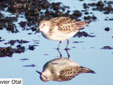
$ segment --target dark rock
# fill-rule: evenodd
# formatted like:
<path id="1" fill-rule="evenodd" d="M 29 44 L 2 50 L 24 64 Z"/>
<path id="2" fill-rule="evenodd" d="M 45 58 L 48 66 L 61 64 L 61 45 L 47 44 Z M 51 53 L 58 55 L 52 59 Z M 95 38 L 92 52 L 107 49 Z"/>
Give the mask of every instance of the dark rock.
<path id="1" fill-rule="evenodd" d="M 107 46 L 105 46 L 100 49 L 105 49 L 112 50 L 113 48 L 113 47 Z"/>
<path id="2" fill-rule="evenodd" d="M 82 13 L 78 10 L 77 10 L 73 12 L 72 17 L 73 15 L 75 19 L 81 17 L 82 15 Z"/>
<path id="3" fill-rule="evenodd" d="M 23 40 L 11 40 L 8 42 L 4 44 L 8 44 L 13 45 L 16 43 L 20 44 L 29 43 L 29 41 Z"/>
<path id="4" fill-rule="evenodd" d="M 14 49 L 11 47 L 0 47 L 0 57 L 5 57 L 6 56 L 11 57 L 13 55 Z"/>
<path id="5" fill-rule="evenodd" d="M 20 45 L 17 45 L 17 48 L 15 49 L 15 53 L 23 53 L 25 51 L 25 47 Z"/>
<path id="6" fill-rule="evenodd" d="M 113 9 L 112 4 L 113 6 L 113 1 L 103 1 L 105 2 L 101 1 L 96 2 L 98 3 L 89 3 L 88 6 L 94 7 L 91 9 L 97 11 L 97 10 L 104 13 L 105 14 L 113 13 Z M 86 5 L 87 5 L 87 4 L 86 3 Z"/>
<path id="7" fill-rule="evenodd" d="M 96 20 L 97 19 L 96 16 L 92 15 L 93 16 L 84 16 L 84 19 L 87 20 Z"/>
<path id="8" fill-rule="evenodd" d="M 85 9 L 89 8 L 88 4 L 84 3 L 83 5 L 84 9 Z"/>
<path id="9" fill-rule="evenodd" d="M 30 45 L 29 48 L 29 50 L 34 50 L 35 49 L 33 45 Z"/>
<path id="10" fill-rule="evenodd" d="M 103 30 L 108 31 L 110 31 L 110 29 L 111 28 L 107 27 Z"/>
<path id="11" fill-rule="evenodd" d="M 26 26 L 27 22 L 23 21 L 19 23 L 21 27 L 25 28 L 24 27 Z"/>

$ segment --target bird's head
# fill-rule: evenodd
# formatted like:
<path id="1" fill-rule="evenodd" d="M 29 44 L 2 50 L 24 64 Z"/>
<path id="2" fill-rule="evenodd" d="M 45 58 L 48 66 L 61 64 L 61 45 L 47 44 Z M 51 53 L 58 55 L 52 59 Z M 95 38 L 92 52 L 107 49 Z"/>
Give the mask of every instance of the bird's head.
<path id="1" fill-rule="evenodd" d="M 45 82 L 52 80 L 51 79 L 51 77 L 50 76 L 43 72 L 36 71 L 39 75 L 40 73 L 40 79 Z"/>
<path id="2" fill-rule="evenodd" d="M 49 28 L 50 24 L 50 21 L 46 20 L 41 20 L 43 21 L 40 21 L 38 28 L 39 28 L 37 32 L 36 30 L 36 33 L 39 32 L 47 33 L 48 32 L 50 27 Z"/>

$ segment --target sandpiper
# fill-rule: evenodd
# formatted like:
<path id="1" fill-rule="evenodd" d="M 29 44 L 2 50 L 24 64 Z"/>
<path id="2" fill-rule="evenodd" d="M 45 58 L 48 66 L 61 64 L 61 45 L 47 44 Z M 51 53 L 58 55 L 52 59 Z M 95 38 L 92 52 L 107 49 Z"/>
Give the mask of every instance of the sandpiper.
<path id="1" fill-rule="evenodd" d="M 82 73 L 96 73 L 94 71 L 88 68 L 86 68 L 82 66 L 81 66 L 75 62 L 67 58 L 56 58 L 58 59 L 54 59 L 48 62 L 44 65 L 43 70 L 42 72 L 36 71 L 39 75 L 40 73 L 40 79 L 45 82 L 52 80 L 55 81 L 67 81 L 72 79 L 76 76 Z"/>
<path id="2" fill-rule="evenodd" d="M 44 20 L 40 21 L 39 26 L 39 28 L 37 32 L 35 33 L 40 32 L 41 32 L 44 37 L 50 40 L 55 40 L 59 41 L 59 44 L 57 48 L 58 50 L 62 41 L 67 40 L 67 44 L 65 49 L 68 49 L 69 40 L 68 39 L 75 35 L 79 30 L 80 29 L 84 27 L 90 23 L 92 21 L 77 21 L 74 19 L 72 19 L 68 17 L 56 17 L 54 18 L 53 18 L 49 20 Z"/>

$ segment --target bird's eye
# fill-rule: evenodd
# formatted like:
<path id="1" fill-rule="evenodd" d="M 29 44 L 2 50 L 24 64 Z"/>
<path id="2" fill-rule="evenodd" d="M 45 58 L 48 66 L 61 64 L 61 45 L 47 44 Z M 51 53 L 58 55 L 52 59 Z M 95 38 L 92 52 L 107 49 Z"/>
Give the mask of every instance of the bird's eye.
<path id="1" fill-rule="evenodd" d="M 45 75 L 45 79 L 49 79 L 46 77 Z"/>
<path id="2" fill-rule="evenodd" d="M 42 25 L 45 26 L 45 24 Z"/>
<path id="3" fill-rule="evenodd" d="M 43 28 L 45 25 L 46 24 L 42 24 L 41 28 Z"/>

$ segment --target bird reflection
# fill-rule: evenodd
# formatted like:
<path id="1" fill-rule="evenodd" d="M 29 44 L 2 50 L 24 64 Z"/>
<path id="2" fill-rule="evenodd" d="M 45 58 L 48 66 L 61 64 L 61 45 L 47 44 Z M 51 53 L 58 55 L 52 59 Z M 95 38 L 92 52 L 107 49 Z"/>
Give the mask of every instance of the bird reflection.
<path id="1" fill-rule="evenodd" d="M 72 79 L 76 76 L 82 73 L 96 73 L 94 71 L 88 68 L 81 66 L 72 60 L 68 58 L 66 58 L 60 57 L 62 58 L 57 58 L 49 61 L 43 66 L 43 70 L 44 71 L 40 72 L 36 70 L 37 73 L 40 74 L 40 79 L 45 82 L 52 80 L 55 81 L 61 81 L 59 82 L 63 81 L 67 81 Z"/>

